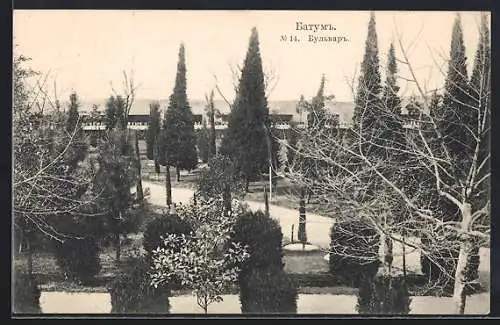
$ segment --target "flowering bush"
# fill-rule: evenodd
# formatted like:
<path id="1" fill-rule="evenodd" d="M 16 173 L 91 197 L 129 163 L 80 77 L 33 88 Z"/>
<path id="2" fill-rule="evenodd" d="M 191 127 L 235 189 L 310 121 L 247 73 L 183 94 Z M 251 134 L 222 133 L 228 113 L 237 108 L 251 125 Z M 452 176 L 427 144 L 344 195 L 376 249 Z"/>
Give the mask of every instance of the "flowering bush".
<path id="1" fill-rule="evenodd" d="M 225 210 L 222 198 L 202 199 L 187 205 L 180 205 L 176 207 L 176 213 L 183 219 L 192 226 L 193 231 L 188 234 L 166 234 L 163 238 L 164 245 L 153 251 L 153 264 L 151 274 L 152 283 L 155 287 L 164 286 L 173 281 L 179 281 L 183 286 L 192 289 L 197 298 L 198 305 L 207 313 L 209 303 L 222 301 L 222 294 L 238 281 L 239 266 L 249 255 L 246 247 L 237 242 L 231 243 L 231 247 L 225 251 L 224 247 L 227 242 L 235 220 L 235 214 L 243 212 L 243 207 L 234 199 L 232 203 L 231 211 Z"/>

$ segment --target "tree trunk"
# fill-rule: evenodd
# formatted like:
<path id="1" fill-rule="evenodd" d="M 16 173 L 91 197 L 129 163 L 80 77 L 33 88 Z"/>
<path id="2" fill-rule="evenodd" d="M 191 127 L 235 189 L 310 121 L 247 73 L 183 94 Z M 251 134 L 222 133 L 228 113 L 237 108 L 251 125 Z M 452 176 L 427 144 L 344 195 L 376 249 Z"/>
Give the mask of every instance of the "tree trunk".
<path id="1" fill-rule="evenodd" d="M 305 197 L 305 189 L 301 189 L 301 196 L 299 204 L 299 214 L 298 237 L 299 242 L 302 243 L 302 246 L 304 250 L 306 244 L 307 244 L 306 222 L 306 218 Z"/>
<path id="2" fill-rule="evenodd" d="M 18 250 L 18 254 L 21 254 L 22 253 L 23 243 L 24 239 L 23 232 L 22 228 L 18 228 L 21 229 L 18 232 L 19 235 L 18 236 L 19 247 Z"/>
<path id="3" fill-rule="evenodd" d="M 406 234 L 404 230 L 402 232 L 402 255 L 403 253 L 402 260 L 403 276 L 403 280 L 406 286 L 407 273 L 406 268 L 406 249 L 405 238 Z"/>
<path id="4" fill-rule="evenodd" d="M 27 250 L 28 258 L 27 265 L 28 271 L 28 273 L 31 277 L 33 274 L 33 255 L 32 244 L 31 235 L 29 232 L 26 237 Z"/>
<path id="5" fill-rule="evenodd" d="M 166 204 L 169 210 L 172 203 L 171 185 L 170 172 L 170 167 L 168 164 L 166 167 L 165 186 L 166 184 Z"/>
<path id="6" fill-rule="evenodd" d="M 178 167 L 176 167 L 176 170 L 177 182 L 180 182 L 180 168 Z"/>
<path id="7" fill-rule="evenodd" d="M 266 186 L 264 186 L 264 194 L 265 208 L 265 212 L 268 217 L 269 215 L 269 200 Z"/>
<path id="8" fill-rule="evenodd" d="M 246 175 L 245 180 L 245 190 L 248 194 L 249 190 L 249 179 Z"/>
<path id="9" fill-rule="evenodd" d="M 135 132 L 135 145 L 136 161 L 138 173 L 138 177 L 136 189 L 137 195 L 137 199 L 142 206 L 144 200 L 144 196 L 142 184 L 141 166 L 140 155 L 137 130 Z"/>
<path id="10" fill-rule="evenodd" d="M 455 273 L 455 282 L 454 286 L 453 299 L 455 306 L 455 312 L 458 314 L 464 314 L 465 310 L 466 297 L 465 293 L 466 277 L 466 270 L 467 258 L 469 254 L 471 247 L 470 243 L 466 242 L 462 242 L 460 246 L 459 256 Z"/>
<path id="11" fill-rule="evenodd" d="M 393 257 L 393 249 L 392 238 L 391 238 L 384 233 L 380 233 L 380 242 L 379 257 L 381 264 L 383 268 L 382 273 L 387 276 L 391 276 L 391 269 Z"/>
<path id="12" fill-rule="evenodd" d="M 115 235 L 115 263 L 117 268 L 119 268 L 120 267 L 121 251 L 120 235 L 119 232 L 116 232 Z"/>
<path id="13" fill-rule="evenodd" d="M 465 288 L 467 282 L 466 275 L 466 269 L 468 257 L 472 249 L 472 244 L 469 239 L 465 239 L 461 242 L 457 264 L 455 272 L 455 279 L 453 295 L 453 299 L 455 306 L 455 312 L 458 314 L 464 314 L 466 301 Z M 461 231 L 465 233 L 469 229 L 472 219 L 471 203 L 464 203 L 461 210 L 462 218 L 461 227 Z"/>

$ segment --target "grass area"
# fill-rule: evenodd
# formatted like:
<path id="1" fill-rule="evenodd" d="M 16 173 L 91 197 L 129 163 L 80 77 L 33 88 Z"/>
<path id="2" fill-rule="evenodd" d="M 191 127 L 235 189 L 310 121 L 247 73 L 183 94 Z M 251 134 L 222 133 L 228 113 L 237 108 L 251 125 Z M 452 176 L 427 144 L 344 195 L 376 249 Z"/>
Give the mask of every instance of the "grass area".
<path id="1" fill-rule="evenodd" d="M 299 294 L 319 294 L 342 295 L 355 295 L 358 293 L 358 289 L 346 286 L 341 286 L 319 287 L 309 287 L 303 286 L 298 289 Z"/>
<path id="2" fill-rule="evenodd" d="M 290 252 L 286 252 L 283 257 L 283 261 L 285 264 L 284 269 L 286 273 L 308 274 L 323 273 L 328 272 L 328 262 L 323 259 L 324 253 L 322 252 L 316 252 L 296 254 Z"/>

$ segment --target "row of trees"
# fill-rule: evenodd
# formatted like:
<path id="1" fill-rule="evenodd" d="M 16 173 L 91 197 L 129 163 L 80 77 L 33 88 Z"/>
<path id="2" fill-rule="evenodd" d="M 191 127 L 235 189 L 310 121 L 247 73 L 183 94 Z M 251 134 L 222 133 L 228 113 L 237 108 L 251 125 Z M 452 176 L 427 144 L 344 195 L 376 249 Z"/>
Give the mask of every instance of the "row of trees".
<path id="1" fill-rule="evenodd" d="M 277 141 L 272 133 L 272 127 L 269 117 L 269 110 L 266 97 L 266 79 L 263 71 L 257 30 L 253 28 L 248 49 L 236 91 L 236 96 L 233 103 L 226 99 L 231 109 L 229 116 L 228 127 L 224 134 L 219 153 L 230 157 L 234 163 L 240 177 L 245 180 L 245 187 L 248 192 L 249 181 L 258 180 L 270 165 L 274 175 L 279 165 Z M 180 170 L 191 170 L 197 166 L 198 157 L 196 147 L 198 147 L 201 160 L 207 162 L 216 155 L 215 117 L 218 112 L 214 105 L 214 91 L 206 96 L 206 111 L 207 119 L 203 119 L 203 127 L 196 140 L 193 117 L 186 94 L 186 71 L 184 46 L 182 44 L 179 51 L 179 60 L 175 84 L 162 124 L 158 103 L 152 103 L 150 113 L 150 123 L 147 135 L 147 146 L 148 158 L 155 161 L 156 171 L 159 172 L 160 166 L 167 166 L 167 176 L 171 165 L 177 168 L 177 181 L 180 177 Z M 167 205 L 172 204 L 167 197 Z M 169 193 L 170 184 L 166 184 Z M 219 91 L 220 95 L 225 99 L 224 95 Z"/>
<path id="2" fill-rule="evenodd" d="M 477 279 L 477 256 L 479 248 L 489 242 L 490 226 L 489 164 L 490 108 L 490 44 L 487 17 L 482 14 L 479 32 L 479 40 L 471 78 L 467 74 L 467 67 L 460 16 L 456 18 L 453 28 L 450 55 L 447 66 L 445 84 L 442 90 L 428 93 L 416 77 L 414 67 L 408 58 L 407 51 L 398 33 L 398 43 L 401 57 L 396 58 L 394 44 L 389 47 L 384 86 L 380 73 L 375 17 L 373 12 L 370 17 L 366 47 L 356 91 L 353 129 L 332 133 L 332 128 L 325 127 L 321 119 L 311 123 L 300 138 L 297 146 L 292 147 L 295 158 L 286 175 L 300 186 L 307 187 L 320 197 L 325 206 L 340 221 L 355 222 L 357 227 L 343 227 L 344 236 L 353 238 L 358 236 L 360 225 L 377 235 L 380 254 L 370 254 L 371 250 L 359 253 L 369 260 L 380 260 L 383 275 L 391 275 L 392 242 L 399 242 L 421 251 L 424 258 L 441 271 L 446 282 L 451 283 L 457 313 L 464 313 L 466 286 Z M 406 66 L 419 93 L 419 104 L 412 107 L 413 127 L 404 127 L 407 121 L 402 115 L 401 100 L 398 94 L 398 62 Z M 422 238 L 418 241 L 409 243 L 409 236 Z M 331 248 L 340 255 L 344 246 Z"/>

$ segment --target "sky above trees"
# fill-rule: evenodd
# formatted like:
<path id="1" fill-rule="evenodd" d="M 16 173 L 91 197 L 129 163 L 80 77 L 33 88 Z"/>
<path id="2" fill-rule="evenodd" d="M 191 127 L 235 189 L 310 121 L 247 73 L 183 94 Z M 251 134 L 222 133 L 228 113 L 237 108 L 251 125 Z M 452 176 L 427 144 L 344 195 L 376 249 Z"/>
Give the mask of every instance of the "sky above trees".
<path id="1" fill-rule="evenodd" d="M 339 101 L 353 101 L 349 80 L 357 80 L 357 71 L 362 60 L 369 13 L 350 11 L 122 11 L 61 10 L 55 11 L 15 10 L 14 15 L 14 44 L 18 45 L 15 51 L 32 58 L 31 67 L 48 75 L 47 86 L 52 94 L 56 85 L 58 98 L 67 98 L 73 89 L 85 100 L 107 98 L 111 91 L 110 81 L 118 91 L 121 87 L 123 70 L 134 71 L 135 83 L 140 86 L 137 92 L 137 98 L 166 99 L 173 90 L 179 43 L 184 42 L 186 49 L 188 99 L 202 99 L 215 85 L 214 74 L 227 97 L 233 98 L 233 75 L 231 68 L 243 64 L 251 29 L 255 26 L 259 33 L 264 70 L 278 75 L 275 87 L 270 94 L 269 100 L 298 100 L 302 93 L 308 98 L 315 95 L 322 73 L 326 75 L 325 94 L 334 94 Z M 376 12 L 376 23 L 383 78 L 388 48 L 391 41 L 397 42 L 396 26 L 402 36 L 403 45 L 410 48 L 409 54 L 421 80 L 426 80 L 429 89 L 442 85 L 446 69 L 441 66 L 448 55 L 454 12 Z M 461 12 L 469 73 L 477 43 L 479 12 Z M 350 42 L 338 43 L 308 43 L 308 36 L 345 36 Z M 336 31 L 315 31 L 296 30 L 297 21 L 306 24 L 332 24 Z M 400 79 L 401 95 L 411 95 L 413 87 Z M 296 35 L 302 39 L 300 43 L 279 41 L 282 35 Z M 404 78 L 408 73 L 404 66 L 400 66 L 400 73 Z M 396 57 L 400 51 L 396 45 Z"/>

